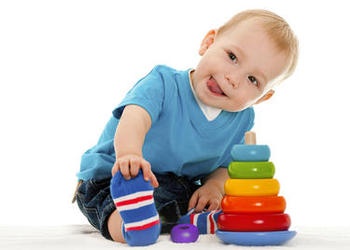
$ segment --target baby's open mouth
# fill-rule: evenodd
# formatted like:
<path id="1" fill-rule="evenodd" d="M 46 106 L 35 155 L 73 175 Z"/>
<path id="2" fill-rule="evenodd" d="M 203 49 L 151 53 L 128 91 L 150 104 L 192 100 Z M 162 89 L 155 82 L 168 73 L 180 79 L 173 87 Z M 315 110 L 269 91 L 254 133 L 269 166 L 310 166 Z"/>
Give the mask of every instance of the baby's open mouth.
<path id="1" fill-rule="evenodd" d="M 207 86 L 209 90 L 213 93 L 217 95 L 224 96 L 225 96 L 225 94 L 217 83 L 215 79 L 212 76 L 207 82 Z"/>

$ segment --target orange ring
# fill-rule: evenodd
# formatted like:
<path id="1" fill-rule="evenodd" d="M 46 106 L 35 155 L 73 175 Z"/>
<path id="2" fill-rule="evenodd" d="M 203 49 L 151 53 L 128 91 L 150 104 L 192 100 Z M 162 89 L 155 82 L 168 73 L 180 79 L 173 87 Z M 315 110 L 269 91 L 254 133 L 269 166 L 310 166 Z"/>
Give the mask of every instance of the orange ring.
<path id="1" fill-rule="evenodd" d="M 225 193 L 226 195 L 237 196 L 274 196 L 278 194 L 280 186 L 278 180 L 276 179 L 228 179 L 225 183 L 224 187 Z"/>
<path id="2" fill-rule="evenodd" d="M 248 232 L 274 231 L 279 231 L 288 230 L 291 224 L 290 218 L 288 214 L 281 213 L 275 214 L 229 214 L 221 213 L 218 217 L 217 225 L 219 230 L 225 231 Z"/>
<path id="3" fill-rule="evenodd" d="M 286 208 L 286 202 L 283 196 L 261 196 L 245 197 L 231 196 L 225 195 L 221 202 L 221 206 L 224 213 L 283 213 Z"/>

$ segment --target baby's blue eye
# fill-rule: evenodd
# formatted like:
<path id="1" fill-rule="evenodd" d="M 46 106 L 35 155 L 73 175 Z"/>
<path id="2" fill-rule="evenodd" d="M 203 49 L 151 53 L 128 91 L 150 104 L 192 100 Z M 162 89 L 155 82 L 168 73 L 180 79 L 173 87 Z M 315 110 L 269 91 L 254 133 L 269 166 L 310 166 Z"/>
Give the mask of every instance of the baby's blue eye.
<path id="1" fill-rule="evenodd" d="M 253 76 L 248 76 L 248 80 L 255 85 L 258 86 L 259 83 L 257 79 Z"/>
<path id="2" fill-rule="evenodd" d="M 236 55 L 234 53 L 230 52 L 228 54 L 229 58 L 233 61 L 236 61 L 237 59 Z"/>

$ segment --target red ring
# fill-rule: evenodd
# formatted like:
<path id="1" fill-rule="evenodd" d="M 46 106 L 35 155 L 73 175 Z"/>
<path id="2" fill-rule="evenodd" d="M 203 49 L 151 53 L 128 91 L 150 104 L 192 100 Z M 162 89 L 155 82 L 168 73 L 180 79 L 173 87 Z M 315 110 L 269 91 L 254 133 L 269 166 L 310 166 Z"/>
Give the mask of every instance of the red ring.
<path id="1" fill-rule="evenodd" d="M 281 213 L 269 214 L 229 214 L 223 213 L 218 216 L 217 226 L 219 230 L 225 231 L 248 232 L 274 231 L 281 231 L 288 230 L 291 224 L 290 218 L 288 214 Z"/>
<path id="2" fill-rule="evenodd" d="M 252 196 L 242 197 L 225 195 L 221 202 L 221 206 L 224 213 L 283 213 L 286 208 L 286 202 L 283 196 Z"/>

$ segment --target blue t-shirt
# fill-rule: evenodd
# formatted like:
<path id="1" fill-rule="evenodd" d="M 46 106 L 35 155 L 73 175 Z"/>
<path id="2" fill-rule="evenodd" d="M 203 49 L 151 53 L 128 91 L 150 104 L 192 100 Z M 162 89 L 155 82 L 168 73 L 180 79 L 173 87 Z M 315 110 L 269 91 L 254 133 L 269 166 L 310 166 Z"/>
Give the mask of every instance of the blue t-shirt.
<path id="1" fill-rule="evenodd" d="M 161 65 L 155 67 L 149 74 L 137 82 L 114 111 L 112 117 L 107 124 L 97 144 L 82 155 L 80 171 L 77 175 L 79 179 L 103 179 L 111 176 L 111 169 L 115 161 L 115 155 L 113 143 L 115 131 L 122 113 L 125 106 L 132 104 L 141 106 L 150 114 L 152 125 L 145 138 L 143 149 L 143 157 L 150 162 L 152 171 L 159 174 L 171 172 L 179 176 L 185 176 L 191 179 L 196 180 L 209 174 L 219 167 L 227 167 L 231 160 L 230 152 L 233 145 L 243 143 L 244 134 L 252 128 L 254 120 L 254 112 L 252 107 L 239 112 L 232 112 L 222 111 L 217 118 L 212 121 L 208 121 L 197 102 L 190 86 L 189 70 L 180 71 Z"/>

